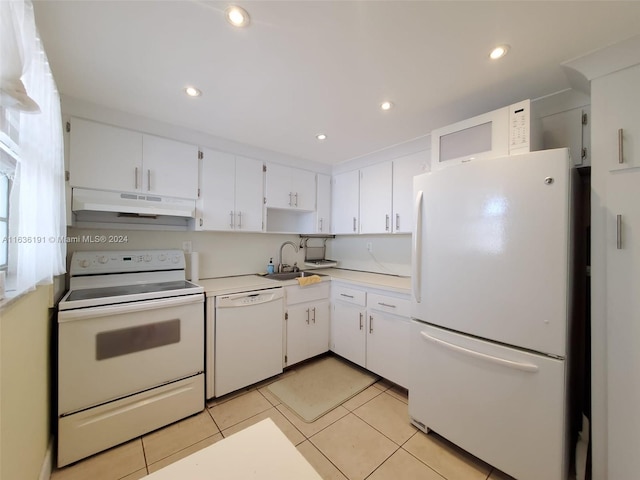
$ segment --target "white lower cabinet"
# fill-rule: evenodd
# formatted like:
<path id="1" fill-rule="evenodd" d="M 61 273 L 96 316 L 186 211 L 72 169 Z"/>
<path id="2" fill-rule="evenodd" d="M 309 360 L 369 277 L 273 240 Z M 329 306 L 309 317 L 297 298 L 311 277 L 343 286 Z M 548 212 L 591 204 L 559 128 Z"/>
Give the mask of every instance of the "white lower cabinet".
<path id="1" fill-rule="evenodd" d="M 337 301 L 333 303 L 333 308 L 331 320 L 331 350 L 335 353 L 365 368 L 366 360 L 366 347 L 365 324 L 366 308 Z"/>
<path id="2" fill-rule="evenodd" d="M 409 362 L 408 353 L 408 344 L 410 336 L 409 296 L 370 289 L 358 289 L 335 283 L 332 287 L 331 351 L 403 387 L 407 387 Z"/>
<path id="3" fill-rule="evenodd" d="M 329 351 L 329 282 L 325 282 L 304 287 L 296 286 L 291 286 L 284 288 L 287 302 L 286 312 L 286 349 L 284 364 L 288 366 Z"/>
<path id="4" fill-rule="evenodd" d="M 403 387 L 408 388 L 408 372 L 409 364 L 408 347 L 410 336 L 409 299 L 370 293 L 367 300 L 368 308 L 366 350 L 366 367 L 373 372 Z"/>

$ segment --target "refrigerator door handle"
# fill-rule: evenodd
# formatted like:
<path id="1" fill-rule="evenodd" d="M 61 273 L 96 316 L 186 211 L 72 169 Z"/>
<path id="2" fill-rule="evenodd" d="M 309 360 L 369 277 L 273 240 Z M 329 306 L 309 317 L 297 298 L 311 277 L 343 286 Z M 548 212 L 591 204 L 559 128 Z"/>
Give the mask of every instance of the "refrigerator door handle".
<path id="1" fill-rule="evenodd" d="M 425 332 L 420 332 L 424 340 L 430 341 L 445 348 L 470 356 L 496 364 L 511 368 L 533 373 L 538 371 L 538 366 L 530 363 L 517 362 L 479 352 L 457 345 L 448 342 L 435 337 Z"/>
<path id="2" fill-rule="evenodd" d="M 421 189 L 417 194 L 415 201 L 415 209 L 414 207 L 415 216 L 412 251 L 413 255 L 412 268 L 412 281 L 413 295 L 416 302 L 421 303 L 421 276 L 422 254 L 422 216 L 423 192 Z"/>

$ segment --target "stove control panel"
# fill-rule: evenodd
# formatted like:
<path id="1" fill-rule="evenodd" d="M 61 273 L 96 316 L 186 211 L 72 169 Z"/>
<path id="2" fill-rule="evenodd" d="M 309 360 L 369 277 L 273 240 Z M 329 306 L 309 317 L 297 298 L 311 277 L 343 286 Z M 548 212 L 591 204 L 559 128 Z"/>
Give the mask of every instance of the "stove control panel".
<path id="1" fill-rule="evenodd" d="M 172 270 L 185 270 L 185 256 L 182 250 L 154 250 L 132 251 L 97 251 L 93 252 L 85 251 L 74 252 L 72 256 L 70 271 L 71 276 L 101 274 Z"/>

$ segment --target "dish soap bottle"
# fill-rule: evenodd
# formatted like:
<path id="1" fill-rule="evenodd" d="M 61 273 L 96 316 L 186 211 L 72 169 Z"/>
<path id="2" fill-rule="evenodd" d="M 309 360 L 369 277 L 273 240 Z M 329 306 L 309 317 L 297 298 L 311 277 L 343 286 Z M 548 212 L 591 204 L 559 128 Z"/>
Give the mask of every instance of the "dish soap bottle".
<path id="1" fill-rule="evenodd" d="M 269 263 L 267 266 L 267 274 L 272 274 L 275 272 L 275 268 L 271 257 Z"/>

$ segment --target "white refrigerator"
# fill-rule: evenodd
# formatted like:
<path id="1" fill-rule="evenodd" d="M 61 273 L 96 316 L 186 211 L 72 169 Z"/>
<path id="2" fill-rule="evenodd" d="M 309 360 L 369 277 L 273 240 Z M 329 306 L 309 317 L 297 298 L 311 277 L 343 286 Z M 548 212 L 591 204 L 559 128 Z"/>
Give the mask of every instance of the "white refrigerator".
<path id="1" fill-rule="evenodd" d="M 409 411 L 412 423 L 427 433 L 430 429 L 495 467 L 520 480 L 565 480 L 567 476 L 568 410 L 567 395 L 572 246 L 572 182 L 575 174 L 566 148 L 470 162 L 414 177 L 414 208 L 411 354 L 409 389 Z"/>

